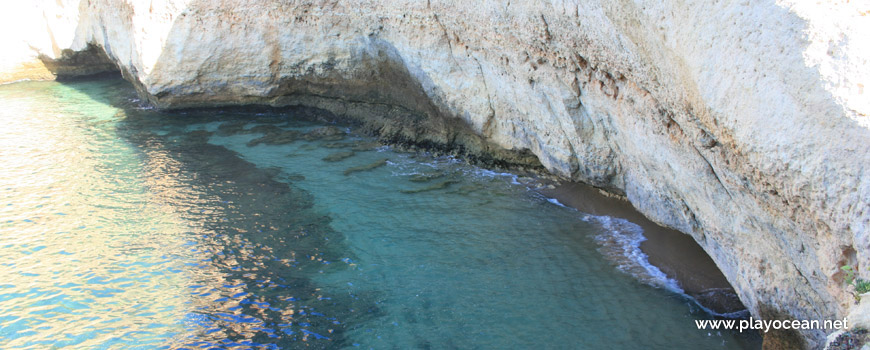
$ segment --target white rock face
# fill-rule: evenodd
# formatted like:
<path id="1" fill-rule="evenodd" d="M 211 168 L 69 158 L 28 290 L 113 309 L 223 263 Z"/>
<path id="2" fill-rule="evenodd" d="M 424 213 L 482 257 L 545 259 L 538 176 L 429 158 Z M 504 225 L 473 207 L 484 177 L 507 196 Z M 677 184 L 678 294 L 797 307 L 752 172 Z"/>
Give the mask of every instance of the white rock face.
<path id="1" fill-rule="evenodd" d="M 460 123 L 501 148 L 531 151 L 550 172 L 621 193 L 652 220 L 691 234 L 713 258 L 755 316 L 806 319 L 841 319 L 852 306 L 839 267 L 846 264 L 858 267 L 867 278 L 870 255 L 870 99 L 865 90 L 870 82 L 870 6 L 866 2 L 744 1 L 483 1 L 462 3 L 410 0 L 353 1 L 54 0 L 26 6 L 28 36 L 2 43 L 15 51 L 0 61 L 0 70 L 33 59 L 35 50 L 56 59 L 61 49 L 81 50 L 91 43 L 101 46 L 129 80 L 156 105 L 166 108 L 254 103 L 276 105 L 309 104 L 375 123 L 382 133 L 397 139 L 459 147 L 475 152 L 497 152 L 481 141 L 460 132 Z M 808 347 L 822 347 L 825 335 L 820 331 L 803 332 Z M 396 126 L 411 117 L 413 127 Z"/>

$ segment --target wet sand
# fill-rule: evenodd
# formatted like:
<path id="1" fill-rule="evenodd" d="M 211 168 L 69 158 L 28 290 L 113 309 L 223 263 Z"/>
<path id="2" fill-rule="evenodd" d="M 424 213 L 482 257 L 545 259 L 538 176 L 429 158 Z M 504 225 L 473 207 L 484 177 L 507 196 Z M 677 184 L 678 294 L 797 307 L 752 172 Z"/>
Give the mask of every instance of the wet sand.
<path id="1" fill-rule="evenodd" d="M 625 200 L 605 195 L 596 188 L 580 183 L 563 182 L 554 184 L 554 188 L 543 187 L 536 190 L 545 196 L 557 199 L 562 204 L 593 215 L 604 215 L 628 220 L 642 227 L 643 233 L 647 240 L 641 243 L 641 250 L 648 255 L 648 262 L 657 267 L 670 278 L 676 280 L 688 295 L 693 297 L 706 307 L 718 313 L 730 313 L 745 309 L 727 280 L 706 252 L 688 235 L 675 230 L 663 227 L 648 219 Z"/>

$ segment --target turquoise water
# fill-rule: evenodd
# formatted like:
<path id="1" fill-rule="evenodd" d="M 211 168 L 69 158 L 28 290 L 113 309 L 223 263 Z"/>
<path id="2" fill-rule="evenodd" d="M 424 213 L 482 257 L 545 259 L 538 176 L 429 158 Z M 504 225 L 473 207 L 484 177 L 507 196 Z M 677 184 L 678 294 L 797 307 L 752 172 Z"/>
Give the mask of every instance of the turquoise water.
<path id="1" fill-rule="evenodd" d="M 735 349 L 747 346 L 732 334 L 696 330 L 694 319 L 712 318 L 679 293 L 645 284 L 623 271 L 629 271 L 605 244 L 620 235 L 611 223 L 553 204 L 521 184 L 516 176 L 476 168 L 454 159 L 393 151 L 316 111 L 223 110 L 164 114 L 140 106 L 131 87 L 120 79 L 70 83 L 31 82 L 0 86 L 0 163 L 0 267 L 0 349 L 162 349 L 425 348 Z"/>

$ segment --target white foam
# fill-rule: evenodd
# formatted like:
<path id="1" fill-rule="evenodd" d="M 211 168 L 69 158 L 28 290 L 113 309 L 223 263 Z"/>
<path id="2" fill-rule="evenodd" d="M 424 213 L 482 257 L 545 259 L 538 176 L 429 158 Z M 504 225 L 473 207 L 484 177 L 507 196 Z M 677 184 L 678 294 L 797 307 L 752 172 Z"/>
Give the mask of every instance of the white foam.
<path id="1" fill-rule="evenodd" d="M 649 263 L 648 257 L 640 248 L 641 243 L 646 239 L 640 226 L 624 219 L 586 214 L 582 216 L 581 220 L 599 225 L 603 230 L 594 239 L 602 246 L 598 249 L 608 258 L 616 262 L 619 270 L 629 274 L 646 284 L 658 288 L 662 288 L 681 295 L 692 302 L 693 306 L 699 308 L 712 315 L 729 318 L 743 318 L 748 316 L 748 310 L 740 310 L 728 313 L 719 313 L 701 305 L 699 301 L 686 293 L 680 286 L 678 281 L 670 278 L 657 267 Z"/>
<path id="2" fill-rule="evenodd" d="M 134 109 L 139 110 L 152 110 L 156 109 L 150 104 L 142 101 L 141 99 L 133 97 L 134 98 L 128 98 L 128 102 L 132 103 Z"/>
<path id="3" fill-rule="evenodd" d="M 655 287 L 662 288 L 681 294 L 685 294 L 677 281 L 670 278 L 658 268 L 650 264 L 647 256 L 640 248 L 641 243 L 646 240 L 641 227 L 627 220 L 605 216 L 595 216 L 589 215 L 583 220 L 597 223 L 603 230 L 594 238 L 601 246 L 600 251 L 608 257 L 614 260 L 617 264 L 618 269 L 635 277 L 644 283 Z"/>
<path id="4" fill-rule="evenodd" d="M 547 201 L 558 206 L 567 208 L 567 206 L 566 206 L 557 200 L 558 199 L 552 198 L 547 198 Z"/>
<path id="5" fill-rule="evenodd" d="M 1 85 L 7 85 L 21 82 L 25 82 L 32 81 L 32 79 L 26 78 L 22 79 L 17 80 L 1 83 L 0 84 Z"/>
<path id="6" fill-rule="evenodd" d="M 477 167 L 474 167 L 472 172 L 475 176 L 491 178 L 501 178 L 505 177 L 510 179 L 510 183 L 514 185 L 519 185 L 522 184 L 518 181 L 519 177 L 518 175 L 506 172 L 499 172 L 481 168 Z"/>

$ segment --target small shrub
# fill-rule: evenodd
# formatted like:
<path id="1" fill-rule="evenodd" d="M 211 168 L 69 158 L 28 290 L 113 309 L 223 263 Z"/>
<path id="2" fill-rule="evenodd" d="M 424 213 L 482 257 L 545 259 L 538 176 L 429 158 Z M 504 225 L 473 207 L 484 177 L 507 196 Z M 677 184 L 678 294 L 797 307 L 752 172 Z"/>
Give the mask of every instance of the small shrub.
<path id="1" fill-rule="evenodd" d="M 855 289 L 856 294 L 855 296 L 856 300 L 860 300 L 858 295 L 870 292 L 870 280 L 865 280 L 859 277 L 855 278 L 855 269 L 849 265 L 845 265 L 840 268 L 846 273 L 846 277 L 845 281 L 847 285 L 852 285 Z"/>
<path id="2" fill-rule="evenodd" d="M 854 281 L 854 285 L 857 293 L 859 294 L 863 294 L 869 292 L 870 292 L 870 281 L 858 278 Z"/>

